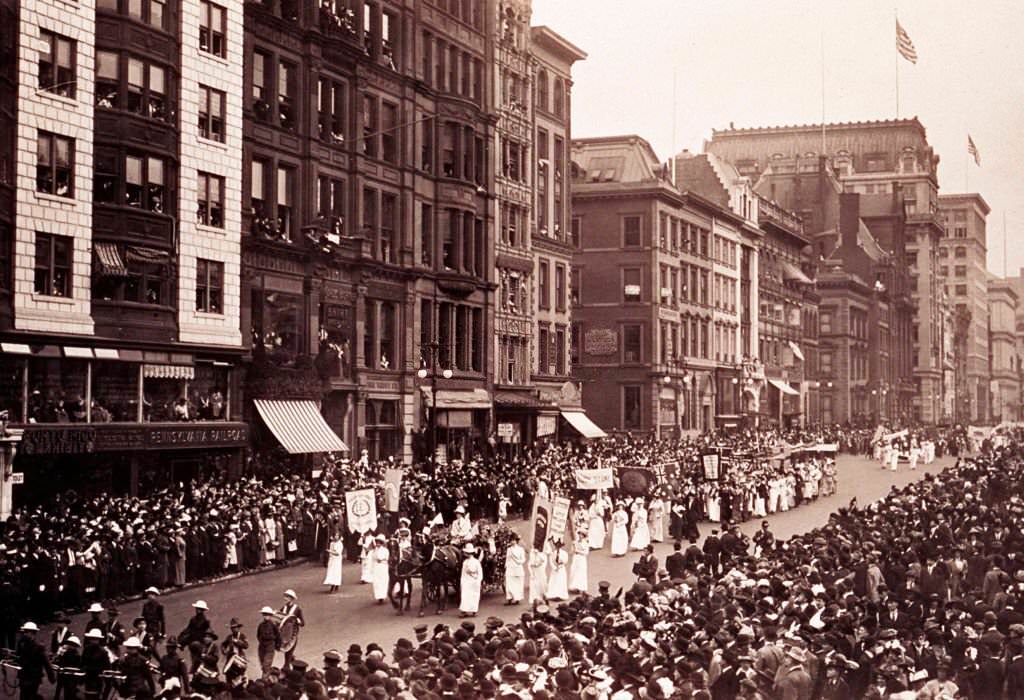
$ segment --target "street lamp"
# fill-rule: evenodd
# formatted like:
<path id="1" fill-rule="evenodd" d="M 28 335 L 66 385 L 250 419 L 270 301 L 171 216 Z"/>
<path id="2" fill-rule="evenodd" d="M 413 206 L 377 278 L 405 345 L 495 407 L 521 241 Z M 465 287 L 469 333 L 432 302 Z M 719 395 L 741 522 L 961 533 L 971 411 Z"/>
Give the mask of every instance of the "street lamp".
<path id="1" fill-rule="evenodd" d="M 436 466 L 437 430 L 436 412 L 437 398 L 437 382 L 438 376 L 437 367 L 440 344 L 435 340 L 427 345 L 426 349 L 430 351 L 431 361 L 431 368 L 429 372 L 426 367 L 421 367 L 417 372 L 417 376 L 422 380 L 430 378 L 431 394 L 430 429 L 431 460 L 432 466 Z M 441 375 L 444 379 L 452 379 L 453 371 L 449 368 L 443 368 Z"/>

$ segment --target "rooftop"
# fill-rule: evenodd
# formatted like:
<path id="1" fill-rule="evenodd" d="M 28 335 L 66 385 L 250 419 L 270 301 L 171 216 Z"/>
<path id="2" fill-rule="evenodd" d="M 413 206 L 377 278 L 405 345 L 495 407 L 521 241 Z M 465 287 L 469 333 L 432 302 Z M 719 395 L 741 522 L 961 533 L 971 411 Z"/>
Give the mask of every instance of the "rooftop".
<path id="1" fill-rule="evenodd" d="M 736 128 L 731 125 L 726 129 L 712 129 L 712 139 L 719 136 L 771 134 L 807 132 L 820 132 L 822 128 L 822 123 L 815 124 Z M 887 120 L 875 120 L 825 123 L 825 131 L 835 131 L 877 128 L 890 128 L 896 126 L 910 127 L 919 130 L 923 137 L 926 132 L 925 128 L 916 116 L 909 119 Z"/>

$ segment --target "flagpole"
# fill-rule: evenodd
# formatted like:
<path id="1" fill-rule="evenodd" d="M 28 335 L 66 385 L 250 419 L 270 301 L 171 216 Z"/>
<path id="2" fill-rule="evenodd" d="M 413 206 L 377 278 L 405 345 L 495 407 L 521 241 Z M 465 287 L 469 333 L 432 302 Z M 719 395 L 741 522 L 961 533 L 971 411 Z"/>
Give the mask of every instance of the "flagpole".
<path id="1" fill-rule="evenodd" d="M 1007 275 L 1007 237 L 1006 216 L 1006 212 L 1004 208 L 1003 215 L 1003 278 L 1005 279 Z"/>
<path id="2" fill-rule="evenodd" d="M 896 106 L 896 119 L 899 120 L 900 112 L 899 66 L 900 56 L 900 52 L 897 50 L 895 58 L 896 63 L 895 67 L 896 71 L 896 82 L 895 86 Z M 898 11 L 896 7 L 894 7 L 894 17 L 898 28 Z"/>
<path id="3" fill-rule="evenodd" d="M 970 160 L 971 155 L 969 149 L 964 149 L 966 150 L 965 157 L 965 182 L 964 193 L 970 192 L 969 184 Z M 970 136 L 968 132 L 968 137 L 970 140 Z"/>
<path id="4" fill-rule="evenodd" d="M 824 31 L 822 26 L 820 33 L 820 59 L 821 67 L 820 71 L 821 89 L 821 155 L 826 157 L 826 107 L 825 84 L 825 52 Z"/>

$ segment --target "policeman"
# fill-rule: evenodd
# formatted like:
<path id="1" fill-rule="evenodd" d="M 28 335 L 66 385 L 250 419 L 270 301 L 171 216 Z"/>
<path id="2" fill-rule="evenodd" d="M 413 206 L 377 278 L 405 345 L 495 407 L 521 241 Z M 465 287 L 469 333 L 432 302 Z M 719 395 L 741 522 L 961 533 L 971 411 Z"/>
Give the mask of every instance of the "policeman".
<path id="1" fill-rule="evenodd" d="M 18 660 L 21 666 L 18 675 L 21 700 L 38 700 L 40 696 L 39 691 L 44 673 L 52 684 L 55 679 L 55 674 L 44 648 L 35 638 L 40 628 L 33 622 L 27 621 L 20 628 L 20 636 L 16 649 Z"/>
<path id="2" fill-rule="evenodd" d="M 164 606 L 157 599 L 160 592 L 156 587 L 150 587 L 145 590 L 146 596 L 146 601 L 143 605 L 141 615 L 146 621 L 148 630 L 159 639 L 166 635 Z"/>

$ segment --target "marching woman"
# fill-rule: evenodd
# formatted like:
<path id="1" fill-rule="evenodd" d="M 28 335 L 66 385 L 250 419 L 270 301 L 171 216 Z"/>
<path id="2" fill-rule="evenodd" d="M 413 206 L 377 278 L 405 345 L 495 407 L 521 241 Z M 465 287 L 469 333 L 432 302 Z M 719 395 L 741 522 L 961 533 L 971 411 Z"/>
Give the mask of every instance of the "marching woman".
<path id="1" fill-rule="evenodd" d="M 590 519 L 588 535 L 590 549 L 602 549 L 607 534 L 605 525 L 606 503 L 602 492 L 598 491 L 595 496 L 592 504 L 589 509 L 589 515 Z"/>
<path id="2" fill-rule="evenodd" d="M 460 582 L 460 617 L 471 617 L 477 614 L 480 602 L 482 577 L 483 571 L 480 563 L 476 556 L 476 548 L 471 542 L 466 544 L 463 550 L 466 556 L 462 566 Z"/>
<path id="3" fill-rule="evenodd" d="M 644 550 L 650 542 L 650 532 L 648 522 L 648 512 L 642 497 L 637 497 L 634 501 L 633 507 L 632 532 L 632 538 L 630 543 L 630 547 L 635 550 Z"/>
<path id="4" fill-rule="evenodd" d="M 374 598 L 378 605 L 383 604 L 387 598 L 389 577 L 389 552 L 385 535 L 381 534 L 376 537 L 376 546 L 372 553 L 372 585 Z"/>
<path id="5" fill-rule="evenodd" d="M 542 603 L 546 601 L 547 586 L 547 556 L 545 551 L 536 549 L 532 549 L 530 555 L 529 563 L 530 569 L 530 593 L 529 604 Z"/>
<path id="6" fill-rule="evenodd" d="M 328 547 L 328 556 L 327 569 L 323 585 L 330 586 L 329 593 L 335 593 L 342 583 L 342 564 L 344 551 L 342 533 L 340 528 Z"/>
<path id="7" fill-rule="evenodd" d="M 375 538 L 368 529 L 360 538 L 359 543 L 361 550 L 361 572 L 360 583 L 373 583 L 373 570 L 374 560 L 373 555 L 375 547 Z"/>
<path id="8" fill-rule="evenodd" d="M 515 605 L 522 601 L 524 594 L 526 555 L 525 550 L 521 544 L 519 535 L 512 532 L 510 543 L 506 551 L 505 572 L 505 581 L 506 605 Z"/>
<path id="9" fill-rule="evenodd" d="M 560 539 L 554 539 L 553 544 L 554 549 L 551 554 L 551 569 L 547 587 L 547 599 L 552 600 L 565 600 L 569 599 L 568 584 L 568 573 L 567 568 L 569 557 L 564 548 L 564 542 Z"/>
<path id="10" fill-rule="evenodd" d="M 622 557 L 627 553 L 629 544 L 628 528 L 629 518 L 625 510 L 625 506 L 622 502 L 618 502 L 615 510 L 612 516 L 612 530 L 611 551 L 612 557 Z"/>
<path id="11" fill-rule="evenodd" d="M 665 525 L 664 521 L 665 515 L 665 505 L 659 494 L 655 494 L 654 498 L 651 500 L 649 508 L 649 523 L 650 541 L 657 542 L 663 542 L 665 539 Z"/>
<path id="12" fill-rule="evenodd" d="M 579 538 L 574 541 L 574 549 L 569 571 L 568 591 L 574 593 L 586 593 L 588 590 L 588 568 L 589 542 L 587 538 Z"/>

